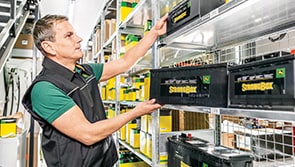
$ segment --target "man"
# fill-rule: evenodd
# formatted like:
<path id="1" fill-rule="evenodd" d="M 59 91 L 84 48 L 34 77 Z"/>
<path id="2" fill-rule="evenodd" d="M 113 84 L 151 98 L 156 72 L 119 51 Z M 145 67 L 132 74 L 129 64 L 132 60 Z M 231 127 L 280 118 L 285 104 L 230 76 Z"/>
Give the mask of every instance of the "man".
<path id="1" fill-rule="evenodd" d="M 56 167 L 60 166 L 73 167 L 99 166 L 106 167 L 113 166 L 118 159 L 116 149 L 111 134 L 116 131 L 130 121 L 142 115 L 150 113 L 162 106 L 156 103 L 154 99 L 140 103 L 131 111 L 110 119 L 106 119 L 104 108 L 100 96 L 97 84 L 98 82 L 107 80 L 126 71 L 140 59 L 147 51 L 155 41 L 157 37 L 166 33 L 166 23 L 167 15 L 161 18 L 146 36 L 135 46 L 128 51 L 121 59 L 102 64 L 89 64 L 81 65 L 76 62 L 83 57 L 80 44 L 82 40 L 75 32 L 67 17 L 58 15 L 46 15 L 35 23 L 33 34 L 36 47 L 44 54 L 43 69 L 33 82 L 23 98 L 23 103 L 25 107 L 39 123 L 42 128 L 42 150 L 48 167 Z"/>

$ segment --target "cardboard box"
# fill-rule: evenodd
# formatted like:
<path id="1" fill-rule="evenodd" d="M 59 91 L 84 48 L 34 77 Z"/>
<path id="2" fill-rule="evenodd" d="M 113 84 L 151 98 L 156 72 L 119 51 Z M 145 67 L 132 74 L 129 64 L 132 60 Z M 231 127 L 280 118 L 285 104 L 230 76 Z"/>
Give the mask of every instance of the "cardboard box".
<path id="1" fill-rule="evenodd" d="M 172 113 L 172 131 L 194 130 L 201 129 L 208 129 L 209 127 L 209 114 L 205 113 L 189 112 L 177 110 L 173 110 Z"/>
<path id="2" fill-rule="evenodd" d="M 96 32 L 96 47 L 97 45 L 96 52 L 97 52 L 101 50 L 101 29 L 97 29 Z"/>
<path id="3" fill-rule="evenodd" d="M 110 36 L 115 33 L 116 29 L 116 25 L 117 23 L 116 19 L 111 19 L 110 26 L 110 35 L 109 33 Z"/>
<path id="4" fill-rule="evenodd" d="M 222 145 L 230 148 L 235 148 L 235 134 L 233 133 L 222 133 Z"/>
<path id="5" fill-rule="evenodd" d="M 110 37 L 110 32 L 111 20 L 110 19 L 106 19 L 104 23 L 105 27 L 104 28 L 104 42 L 106 42 Z"/>
<path id="6" fill-rule="evenodd" d="M 23 49 L 33 49 L 34 44 L 33 39 L 33 38 L 32 34 L 20 34 L 17 39 L 16 44 L 15 42 L 14 48 Z"/>

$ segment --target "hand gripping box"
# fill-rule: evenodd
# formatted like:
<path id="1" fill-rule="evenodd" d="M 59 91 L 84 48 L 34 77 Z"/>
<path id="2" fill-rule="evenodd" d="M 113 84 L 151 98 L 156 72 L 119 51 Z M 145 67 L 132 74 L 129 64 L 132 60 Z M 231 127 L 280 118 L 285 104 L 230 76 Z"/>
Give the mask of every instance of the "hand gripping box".
<path id="1" fill-rule="evenodd" d="M 225 3 L 225 0 L 184 0 L 177 5 L 169 12 L 167 22 L 167 33 L 168 35 L 172 33 L 177 30 L 184 25 L 207 14 L 220 6 Z"/>

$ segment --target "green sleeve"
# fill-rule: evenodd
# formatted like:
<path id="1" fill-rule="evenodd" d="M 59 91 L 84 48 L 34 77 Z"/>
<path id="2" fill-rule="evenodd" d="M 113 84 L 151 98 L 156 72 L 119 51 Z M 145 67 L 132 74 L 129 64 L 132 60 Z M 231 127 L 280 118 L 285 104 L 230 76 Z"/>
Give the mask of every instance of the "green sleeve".
<path id="1" fill-rule="evenodd" d="M 33 111 L 35 112 L 41 117 L 50 123 L 51 123 L 64 113 L 74 106 L 75 105 L 76 105 L 72 98 L 71 98 L 65 94 L 65 92 L 61 90 L 51 83 L 46 81 L 39 81 L 41 82 L 36 83 L 33 88 L 31 92 L 31 98 Z"/>
<path id="2" fill-rule="evenodd" d="M 99 81 L 102 75 L 103 69 L 104 64 L 98 63 L 89 63 L 89 65 L 92 69 L 96 77 L 96 80 Z"/>

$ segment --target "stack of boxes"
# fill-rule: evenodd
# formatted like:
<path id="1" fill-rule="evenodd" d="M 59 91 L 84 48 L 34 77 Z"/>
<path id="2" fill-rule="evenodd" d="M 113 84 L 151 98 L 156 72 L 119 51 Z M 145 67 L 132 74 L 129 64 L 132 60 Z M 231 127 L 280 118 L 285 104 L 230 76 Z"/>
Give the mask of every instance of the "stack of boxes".
<path id="1" fill-rule="evenodd" d="M 119 138 L 123 141 L 124 141 L 132 147 L 132 148 L 139 149 L 141 153 L 142 153 L 146 156 L 151 159 L 152 157 L 152 128 L 153 130 L 152 123 L 152 116 L 150 115 L 144 115 L 128 123 L 119 130 Z M 172 130 L 172 116 L 171 111 L 165 110 L 164 112 L 164 110 L 160 112 L 160 132 L 171 132 Z M 164 152 L 165 153 L 161 153 L 160 158 L 161 164 L 167 164 L 168 157 L 168 153 Z M 127 112 L 133 108 L 128 107 L 124 107 L 121 109 L 121 113 Z"/>
<path id="2" fill-rule="evenodd" d="M 140 152 L 141 152 L 149 158 L 152 158 L 152 131 L 153 127 L 152 120 L 152 116 L 150 115 L 145 115 L 141 117 L 141 121 L 140 140 Z M 160 113 L 160 133 L 167 132 L 171 132 L 172 130 L 172 116 L 171 111 L 167 110 L 161 110 Z M 162 164 L 166 164 L 168 159 L 168 153 L 164 152 L 166 153 L 162 152 L 164 153 L 160 153 L 160 163 Z"/>

